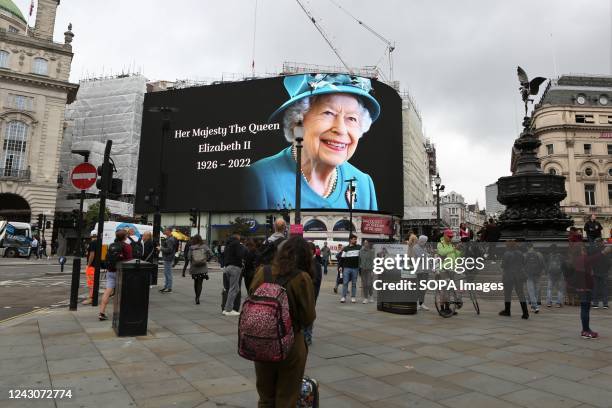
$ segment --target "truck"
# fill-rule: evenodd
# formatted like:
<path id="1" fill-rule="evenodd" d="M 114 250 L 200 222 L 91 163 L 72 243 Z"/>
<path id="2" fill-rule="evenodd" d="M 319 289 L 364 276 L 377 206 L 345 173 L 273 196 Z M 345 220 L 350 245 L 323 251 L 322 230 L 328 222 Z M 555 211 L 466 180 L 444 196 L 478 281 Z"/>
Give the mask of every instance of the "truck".
<path id="1" fill-rule="evenodd" d="M 11 221 L 0 220 L 0 257 L 17 257 L 22 256 L 26 257 L 30 255 L 32 238 L 31 225 L 27 223 Z"/>

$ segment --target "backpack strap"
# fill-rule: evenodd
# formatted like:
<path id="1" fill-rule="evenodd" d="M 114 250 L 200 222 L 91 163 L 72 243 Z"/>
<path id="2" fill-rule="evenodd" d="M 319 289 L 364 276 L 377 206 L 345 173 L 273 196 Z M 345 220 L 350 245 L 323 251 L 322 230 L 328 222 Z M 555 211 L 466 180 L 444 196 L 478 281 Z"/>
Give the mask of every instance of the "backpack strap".
<path id="1" fill-rule="evenodd" d="M 273 283 L 274 281 L 274 279 L 272 275 L 272 271 L 270 266 L 269 265 L 265 265 L 264 268 L 264 283 Z"/>

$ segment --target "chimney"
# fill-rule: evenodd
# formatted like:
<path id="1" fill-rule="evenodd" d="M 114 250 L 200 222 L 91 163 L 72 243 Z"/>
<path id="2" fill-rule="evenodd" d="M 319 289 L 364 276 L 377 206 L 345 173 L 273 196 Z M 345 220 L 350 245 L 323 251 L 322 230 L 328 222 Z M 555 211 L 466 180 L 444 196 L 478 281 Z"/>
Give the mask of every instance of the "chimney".
<path id="1" fill-rule="evenodd" d="M 56 16 L 56 10 L 60 3 L 60 0 L 38 0 L 38 2 L 34 32 L 35 36 L 44 40 L 53 41 L 53 35 Z"/>

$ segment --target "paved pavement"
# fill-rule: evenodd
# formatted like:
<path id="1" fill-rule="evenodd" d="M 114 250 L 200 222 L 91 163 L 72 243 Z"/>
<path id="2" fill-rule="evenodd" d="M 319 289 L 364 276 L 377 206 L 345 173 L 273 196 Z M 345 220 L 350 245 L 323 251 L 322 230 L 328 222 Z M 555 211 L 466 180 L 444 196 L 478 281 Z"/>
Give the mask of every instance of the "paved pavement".
<path id="1" fill-rule="evenodd" d="M 410 316 L 395 315 L 377 311 L 375 305 L 349 304 L 341 305 L 331 291 L 333 276 L 328 275 L 318 303 L 313 345 L 310 349 L 306 373 L 320 380 L 321 407 L 389 408 L 404 407 L 456 408 L 505 407 L 612 407 L 612 313 L 604 310 L 593 311 L 592 325 L 603 337 L 598 340 L 582 340 L 579 336 L 578 308 L 546 309 L 526 321 L 520 319 L 518 312 L 510 318 L 498 317 L 499 301 L 482 301 L 482 315 L 476 316 L 472 310 L 462 309 L 458 316 L 443 320 L 432 311 Z M 75 314 L 64 309 L 47 310 L 0 324 L 0 406 L 5 407 L 253 407 L 257 405 L 253 364 L 236 354 L 236 319 L 220 315 L 221 273 L 212 273 L 205 287 L 201 306 L 193 304 L 192 279 L 181 278 L 175 269 L 175 293 L 169 294 L 151 293 L 148 336 L 117 338 L 108 323 L 97 321 L 95 308 L 81 306 Z M 71 389 L 73 398 L 50 400 L 9 400 L 9 389 Z"/>

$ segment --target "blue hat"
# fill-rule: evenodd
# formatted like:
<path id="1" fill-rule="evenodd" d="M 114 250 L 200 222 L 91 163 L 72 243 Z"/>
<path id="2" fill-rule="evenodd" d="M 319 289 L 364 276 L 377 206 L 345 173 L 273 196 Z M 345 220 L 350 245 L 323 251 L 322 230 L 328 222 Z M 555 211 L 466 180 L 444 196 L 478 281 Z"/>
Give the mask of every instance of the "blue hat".
<path id="1" fill-rule="evenodd" d="M 284 85 L 290 97 L 290 99 L 281 105 L 270 117 L 269 121 L 271 122 L 278 119 L 279 115 L 283 113 L 287 108 L 303 98 L 312 96 L 336 93 L 346 93 L 359 96 L 364 103 L 369 112 L 373 122 L 377 119 L 380 113 L 380 106 L 377 100 L 370 94 L 372 88 L 370 79 L 346 74 L 300 74 L 302 75 L 286 76 L 284 79 Z"/>

